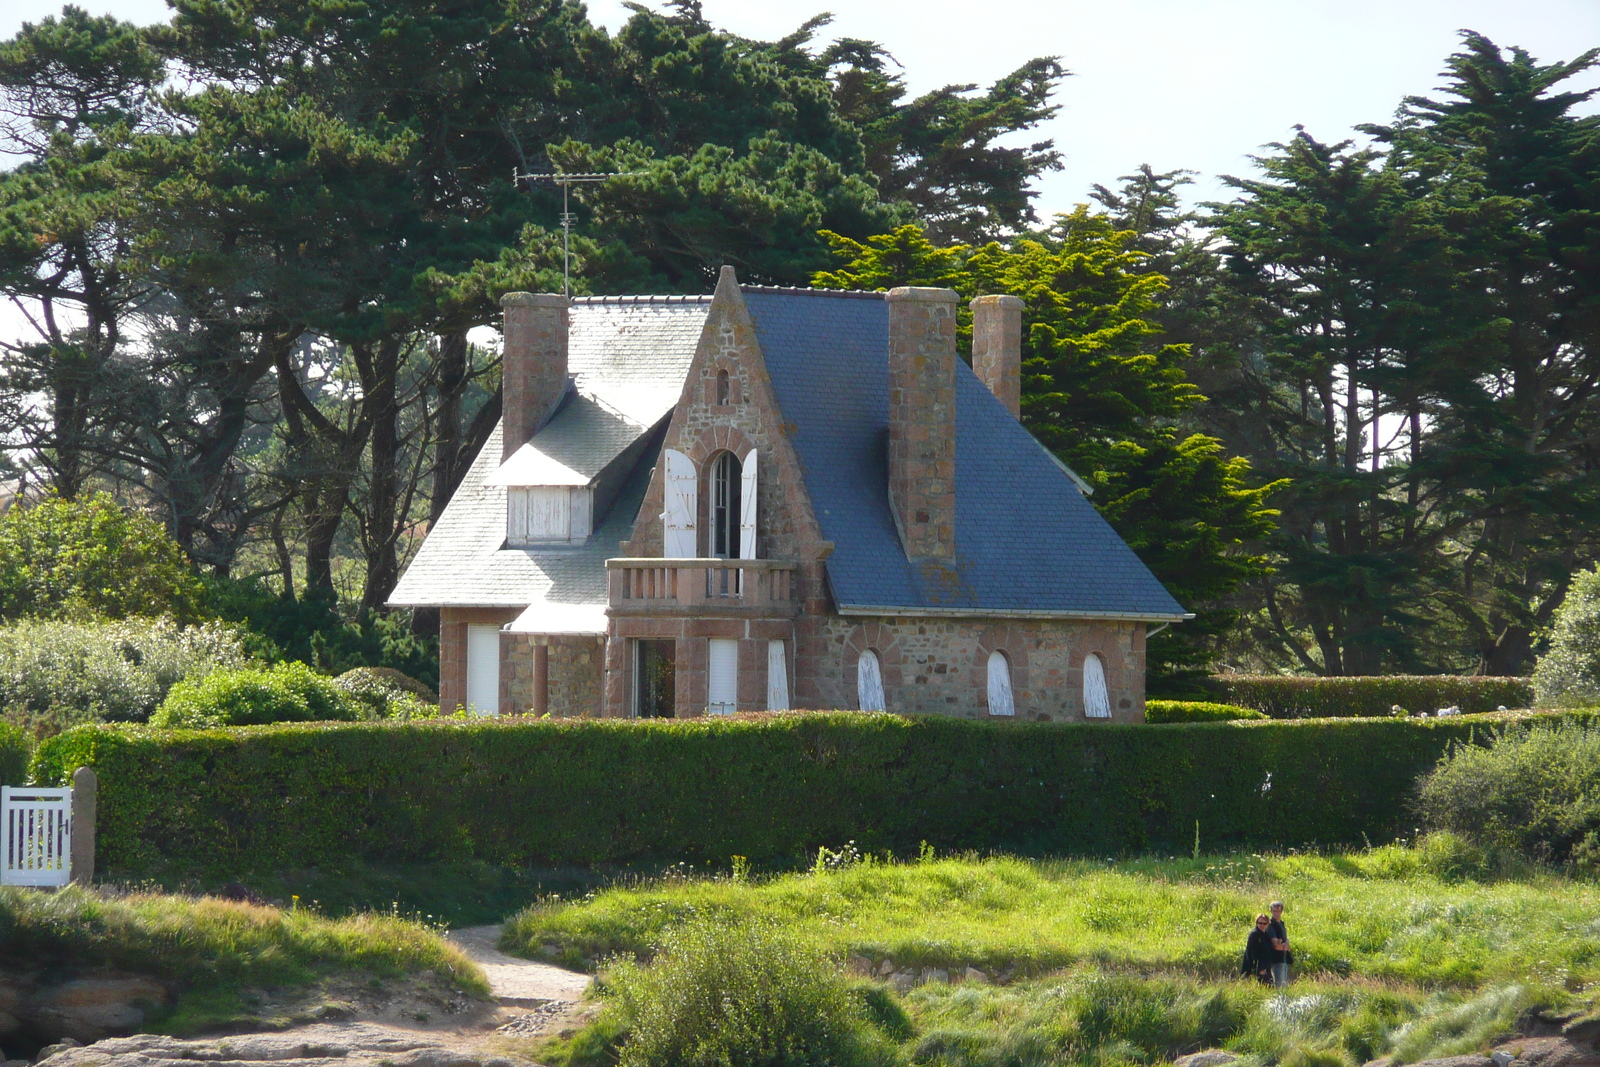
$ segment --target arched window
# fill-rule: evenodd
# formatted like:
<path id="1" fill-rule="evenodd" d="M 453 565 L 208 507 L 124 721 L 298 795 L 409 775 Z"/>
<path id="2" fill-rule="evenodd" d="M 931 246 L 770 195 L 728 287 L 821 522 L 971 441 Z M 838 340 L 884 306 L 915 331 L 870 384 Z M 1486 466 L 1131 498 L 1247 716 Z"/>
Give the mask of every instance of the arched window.
<path id="1" fill-rule="evenodd" d="M 1083 704 L 1086 717 L 1095 718 L 1111 718 L 1111 709 L 1103 662 L 1097 654 L 1091 653 L 1085 657 L 1083 669 Z"/>
<path id="2" fill-rule="evenodd" d="M 730 382 L 728 370 L 719 370 L 716 377 L 716 404 L 720 406 L 730 404 Z"/>
<path id="3" fill-rule="evenodd" d="M 715 558 L 732 559 L 740 557 L 741 497 L 741 463 L 732 452 L 721 452 L 713 461 L 711 472 L 710 519 L 711 524 L 709 554 Z"/>
<path id="4" fill-rule="evenodd" d="M 1001 651 L 995 650 L 989 654 L 987 668 L 987 691 L 989 711 L 990 715 L 1011 716 L 1015 714 L 1009 662 Z"/>
<path id="5" fill-rule="evenodd" d="M 868 711 L 883 711 L 886 707 L 880 664 L 877 655 L 872 650 L 863 650 L 858 661 L 857 681 L 859 710 Z"/>

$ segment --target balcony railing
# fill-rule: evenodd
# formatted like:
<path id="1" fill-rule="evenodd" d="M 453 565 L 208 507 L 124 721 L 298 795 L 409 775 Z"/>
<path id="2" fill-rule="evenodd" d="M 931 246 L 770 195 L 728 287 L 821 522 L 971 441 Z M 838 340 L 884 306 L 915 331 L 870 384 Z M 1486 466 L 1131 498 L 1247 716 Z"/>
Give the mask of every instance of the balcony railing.
<path id="1" fill-rule="evenodd" d="M 681 559 L 622 557 L 607 560 L 610 609 L 628 614 L 794 614 L 798 609 L 794 562 L 760 559 L 685 558 Z"/>

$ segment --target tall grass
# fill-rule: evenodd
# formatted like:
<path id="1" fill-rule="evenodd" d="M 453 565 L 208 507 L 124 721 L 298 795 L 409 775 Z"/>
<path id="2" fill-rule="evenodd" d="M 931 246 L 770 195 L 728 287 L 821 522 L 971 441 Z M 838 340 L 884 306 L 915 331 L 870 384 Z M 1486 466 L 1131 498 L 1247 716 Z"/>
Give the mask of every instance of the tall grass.
<path id="1" fill-rule="evenodd" d="M 671 927 L 694 918 L 744 922 L 760 919 L 789 925 L 829 953 L 892 959 L 897 966 L 963 968 L 1031 975 L 1086 963 L 1216 978 L 1234 975 L 1251 919 L 1271 899 L 1285 899 L 1299 971 L 1469 989 L 1491 981 L 1546 977 L 1552 981 L 1600 980 L 1600 887 L 1541 874 L 1521 880 L 1462 880 L 1463 850 L 1444 839 L 1428 849 L 1385 848 L 1358 854 L 1122 862 L 947 859 L 918 864 L 863 863 L 830 873 L 786 875 L 750 884 L 721 879 L 665 881 L 592 893 L 580 901 L 550 901 L 527 908 L 508 923 L 503 943 L 507 950 L 581 966 L 619 951 L 646 955 Z"/>
<path id="2" fill-rule="evenodd" d="M 872 982 L 856 986 L 858 1002 L 877 1004 L 874 1020 L 904 1013 L 898 1026 L 875 1024 L 878 1054 L 921 1067 L 1115 1067 L 1161 1063 L 1203 1048 L 1224 1047 L 1244 1057 L 1243 1067 L 1353 1067 L 1385 1054 L 1402 1063 L 1486 1047 L 1534 1009 L 1571 1005 L 1573 993 L 1600 978 L 1600 887 L 1532 869 L 1499 873 L 1461 840 L 1439 835 L 1418 845 L 1331 856 L 1243 856 L 1113 862 L 954 858 L 907 864 L 860 862 L 752 881 L 746 876 L 663 879 L 530 907 L 508 924 L 503 945 L 525 953 L 551 952 L 572 962 L 618 951 L 656 962 L 614 964 L 602 973 L 609 1006 L 595 1025 L 549 1050 L 549 1061 L 567 1066 L 689 1062 L 681 1054 L 643 1055 L 633 989 L 674 990 L 661 1002 L 710 1004 L 762 982 L 711 966 L 687 979 L 674 953 L 686 931 L 722 930 L 724 956 L 738 957 L 746 930 L 782 930 L 812 968 L 837 973 L 850 955 L 899 968 L 977 966 L 1006 981 L 928 982 L 899 995 Z M 1298 963 L 1296 982 L 1283 994 L 1237 978 L 1237 962 L 1250 919 L 1273 898 L 1284 899 Z"/>
<path id="3" fill-rule="evenodd" d="M 228 900 L 145 894 L 110 900 L 74 887 L 54 893 L 10 887 L 0 888 L 0 963 L 33 967 L 69 964 L 77 969 L 102 964 L 184 982 L 227 983 L 254 986 L 307 984 L 334 972 L 356 971 L 387 979 L 430 971 L 467 993 L 486 995 L 489 987 L 481 971 L 456 948 L 422 925 L 394 917 L 368 914 L 333 920 L 303 909 L 287 911 Z"/>

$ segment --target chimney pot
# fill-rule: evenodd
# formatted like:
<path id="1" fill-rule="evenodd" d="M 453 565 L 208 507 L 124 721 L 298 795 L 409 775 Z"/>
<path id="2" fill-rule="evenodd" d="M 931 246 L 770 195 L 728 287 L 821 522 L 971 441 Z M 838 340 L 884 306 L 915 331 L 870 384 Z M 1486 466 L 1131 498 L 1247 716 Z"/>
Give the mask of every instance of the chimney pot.
<path id="1" fill-rule="evenodd" d="M 1021 320 L 1024 302 L 1017 297 L 1006 295 L 987 295 L 974 298 L 970 304 L 973 316 L 972 367 L 977 376 L 1006 407 L 1014 417 L 1020 418 L 1020 372 Z"/>
<path id="2" fill-rule="evenodd" d="M 954 488 L 955 436 L 956 293 L 949 289 L 906 287 L 891 289 L 887 295 L 889 322 L 889 498 L 909 559 L 949 560 L 954 558 L 955 496 Z"/>
<path id="3" fill-rule="evenodd" d="M 565 393 L 568 367 L 569 300 L 562 295 L 513 292 L 502 296 L 504 349 L 503 354 L 503 422 L 502 463 L 533 436 L 553 412 Z"/>

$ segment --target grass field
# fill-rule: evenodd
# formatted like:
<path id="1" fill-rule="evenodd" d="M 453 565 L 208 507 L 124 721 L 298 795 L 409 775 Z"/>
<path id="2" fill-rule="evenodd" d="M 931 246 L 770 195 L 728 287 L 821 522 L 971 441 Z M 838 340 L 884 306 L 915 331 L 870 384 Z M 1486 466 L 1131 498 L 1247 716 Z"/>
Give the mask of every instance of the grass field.
<path id="1" fill-rule="evenodd" d="M 926 983 L 899 998 L 910 1029 L 895 1040 L 900 1060 L 928 1064 L 1154 1063 L 1203 1047 L 1226 1046 L 1262 1064 L 1332 1067 L 1391 1053 L 1406 1061 L 1483 1046 L 1530 1009 L 1581 1006 L 1600 977 L 1600 886 L 1544 872 L 1489 873 L 1471 848 L 1437 837 L 1418 849 L 1394 846 L 1338 856 L 1244 856 L 1111 862 L 954 858 L 907 864 L 871 863 L 755 881 L 721 878 L 662 880 L 531 906 L 507 925 L 504 948 L 575 965 L 627 953 L 646 960 L 663 937 L 686 925 L 778 927 L 793 932 L 836 963 L 854 956 L 900 968 L 938 967 L 956 973 L 969 966 L 1008 978 L 1003 985 Z M 1285 900 L 1298 977 L 1288 998 L 1235 978 L 1250 919 L 1273 899 Z M 585 1063 L 581 1043 L 548 1050 L 552 1062 Z"/>

